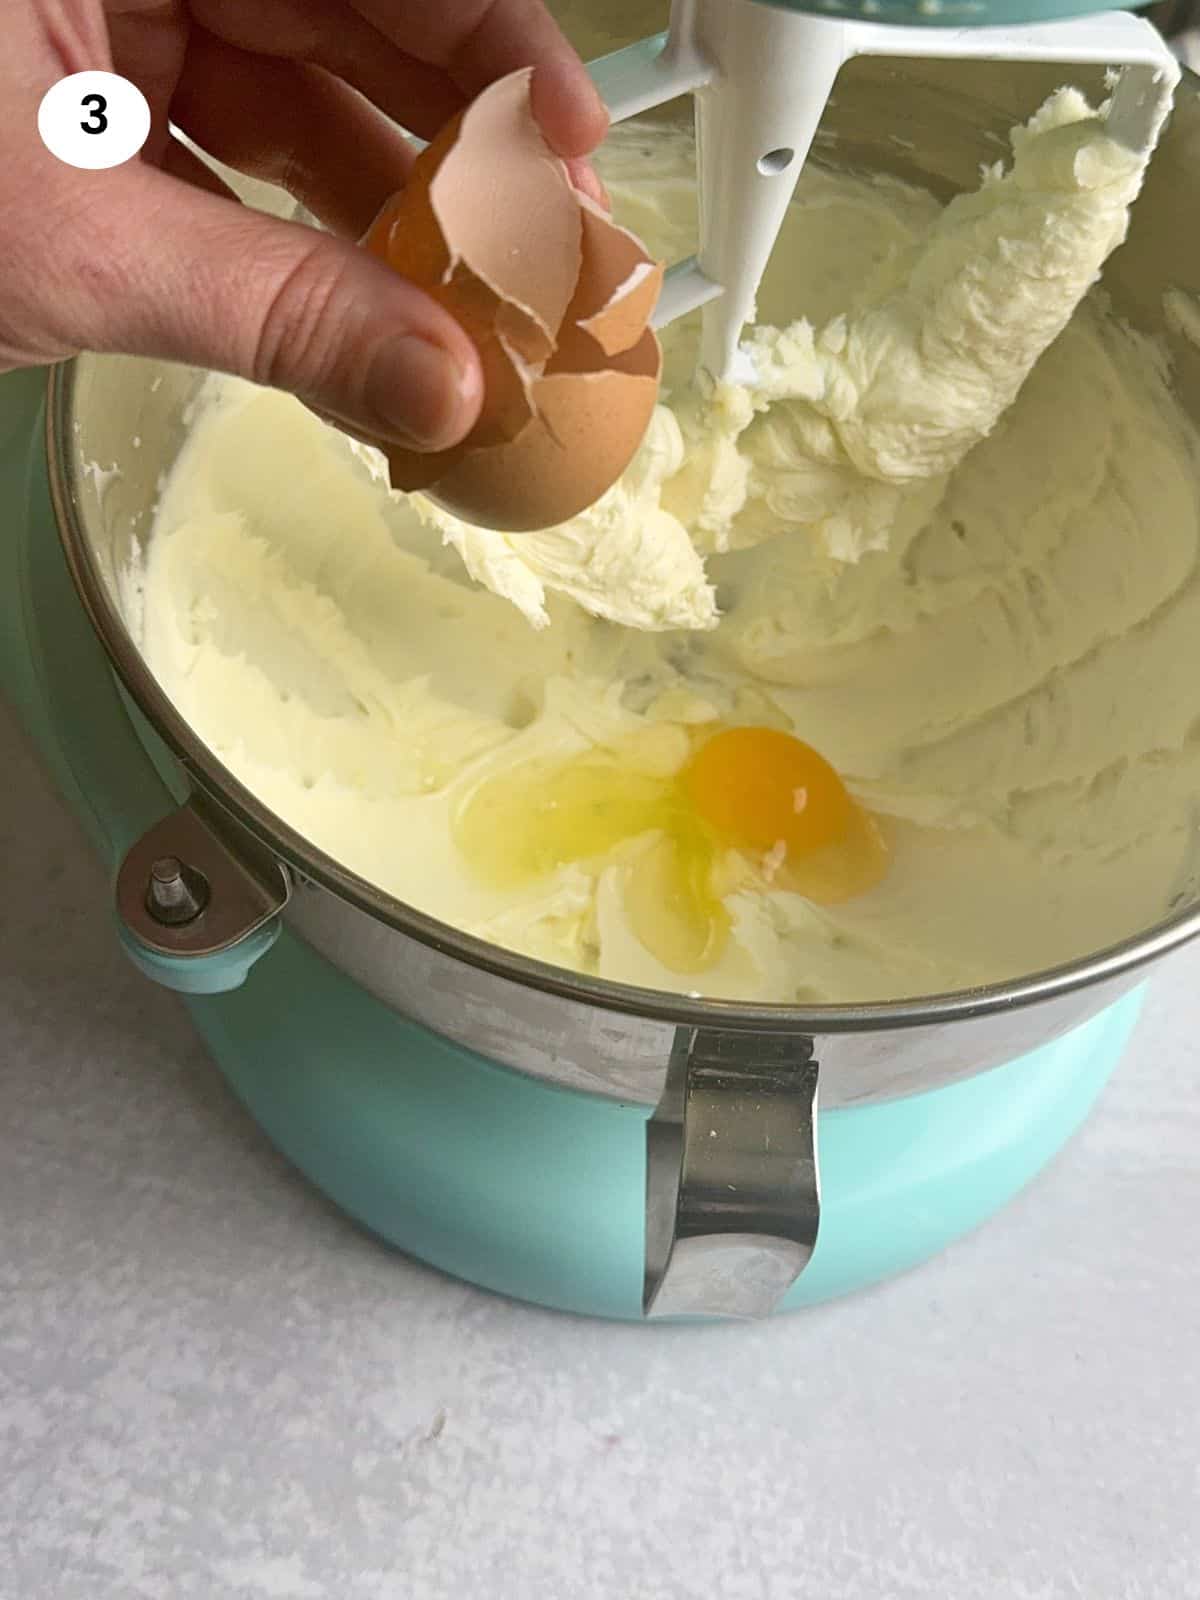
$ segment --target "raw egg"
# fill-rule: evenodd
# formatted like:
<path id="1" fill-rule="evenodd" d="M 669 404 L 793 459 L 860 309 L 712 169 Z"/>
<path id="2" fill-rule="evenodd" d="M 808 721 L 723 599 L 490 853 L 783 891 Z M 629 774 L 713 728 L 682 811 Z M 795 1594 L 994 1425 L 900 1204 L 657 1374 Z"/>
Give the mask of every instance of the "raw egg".
<path id="1" fill-rule="evenodd" d="M 419 157 L 404 188 L 387 202 L 363 240 L 366 247 L 433 297 L 456 318 L 478 348 L 484 377 L 484 399 L 477 425 L 460 445 L 439 453 L 388 449 L 392 488 L 422 493 L 469 522 L 507 531 L 529 531 L 562 523 L 591 504 L 621 475 L 642 441 L 658 395 L 662 352 L 649 324 L 664 274 L 638 241 L 571 184 L 566 167 L 547 146 L 531 110 L 529 69 L 496 81 L 450 123 Z"/>
<path id="2" fill-rule="evenodd" d="M 534 761 L 485 781 L 468 796 L 455 821 L 457 843 L 476 873 L 495 888 L 511 888 L 536 880 L 567 864 L 599 859 L 625 843 L 653 836 L 631 861 L 624 888 L 626 910 L 637 936 L 662 964 L 677 972 L 700 972 L 720 959 L 731 926 L 723 898 L 757 868 L 759 878 L 821 904 L 836 903 L 869 890 L 887 872 L 888 850 L 878 823 L 853 800 L 838 774 L 816 750 L 792 735 L 770 728 L 738 726 L 700 737 L 685 764 L 668 777 L 639 765 L 637 746 L 596 749 L 564 761 Z"/>

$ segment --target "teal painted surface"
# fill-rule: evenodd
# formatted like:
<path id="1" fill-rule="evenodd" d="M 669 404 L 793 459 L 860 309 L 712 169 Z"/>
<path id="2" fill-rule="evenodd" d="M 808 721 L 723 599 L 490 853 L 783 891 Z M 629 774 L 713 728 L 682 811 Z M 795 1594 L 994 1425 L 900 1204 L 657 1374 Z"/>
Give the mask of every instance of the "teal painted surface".
<path id="1" fill-rule="evenodd" d="M 242 987 L 256 964 L 274 945 L 282 930 L 282 922 L 276 917 L 226 951 L 208 957 L 182 957 L 166 955 L 147 947 L 122 924 L 117 925 L 118 936 L 127 956 L 143 975 L 164 987 L 185 996 L 207 996 L 226 993 Z"/>
<path id="2" fill-rule="evenodd" d="M 370 998 L 285 930 L 242 989 L 186 1003 L 233 1090 L 283 1153 L 352 1217 L 392 1244 L 450 1273 L 506 1295 L 591 1315 L 634 1319 L 640 1316 L 645 1108 L 611 1103 L 541 1085 L 442 1041 Z M 985 1219 L 1034 1176 L 1082 1121 L 1128 1040 L 1141 1002 L 1135 994 L 1073 1034 L 1019 1060 L 956 1086 L 891 1104 L 824 1113 L 820 1120 L 824 1205 L 817 1253 L 785 1303 L 792 1309 L 846 1293 L 918 1263 Z M 130 844 L 175 803 L 136 735 L 68 579 L 50 517 L 37 425 L 42 384 L 23 375 L 0 379 L 0 680 L 110 870 Z"/>
<path id="3" fill-rule="evenodd" d="M 395 1016 L 286 934 L 246 988 L 217 1002 L 194 1003 L 191 1013 L 236 1092 L 276 1145 L 345 1211 L 389 1242 L 450 1274 L 516 1298 L 593 1316 L 639 1319 L 642 1276 L 645 1108 L 608 1103 L 537 1084 L 469 1055 Z M 1033 1177 L 1080 1125 L 1124 1049 L 1141 1003 L 1136 994 L 1069 1036 L 1002 1068 L 945 1089 L 885 1105 L 824 1113 L 820 1120 L 823 1203 L 818 1250 L 784 1303 L 789 1311 L 842 1295 L 918 1264 L 985 1220 Z"/>
<path id="4" fill-rule="evenodd" d="M 0 685 L 16 707 L 57 784 L 106 863 L 113 867 L 131 844 L 172 807 L 147 758 L 133 739 L 104 654 L 88 623 L 66 570 L 50 506 L 42 439 L 45 373 L 20 373 L 0 376 Z M 70 759 L 59 735 L 69 729 Z"/>

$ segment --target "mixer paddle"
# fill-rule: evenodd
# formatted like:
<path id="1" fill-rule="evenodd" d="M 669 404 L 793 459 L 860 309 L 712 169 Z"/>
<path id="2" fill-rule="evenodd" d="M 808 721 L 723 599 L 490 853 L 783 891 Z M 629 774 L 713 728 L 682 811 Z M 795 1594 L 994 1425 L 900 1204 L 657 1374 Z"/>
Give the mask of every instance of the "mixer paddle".
<path id="1" fill-rule="evenodd" d="M 964 27 L 951 25 L 914 27 L 812 15 L 761 0 L 673 0 L 669 30 L 593 62 L 590 71 L 616 122 L 689 93 L 694 94 L 699 188 L 698 254 L 670 267 L 654 322 L 660 327 L 703 306 L 700 364 L 715 380 L 755 385 L 754 361 L 740 345 L 742 330 L 753 318 L 757 291 L 838 74 L 845 63 L 858 55 L 1105 65 L 1115 73 L 1107 125 L 1114 139 L 1139 153 L 1152 151 L 1168 113 L 1181 68 L 1154 26 L 1123 11 L 1023 26 Z"/>

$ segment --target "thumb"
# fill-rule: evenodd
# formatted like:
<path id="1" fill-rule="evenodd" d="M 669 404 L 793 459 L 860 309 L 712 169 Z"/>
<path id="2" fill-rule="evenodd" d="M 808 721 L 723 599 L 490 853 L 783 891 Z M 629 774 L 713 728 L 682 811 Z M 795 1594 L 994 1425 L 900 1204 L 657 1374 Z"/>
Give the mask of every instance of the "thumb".
<path id="1" fill-rule="evenodd" d="M 482 398 L 482 376 L 475 347 L 455 320 L 425 294 L 359 247 L 302 225 L 276 220 L 143 165 L 119 170 L 127 182 L 110 188 L 103 210 L 125 224 L 103 254 L 91 243 L 81 281 L 87 293 L 78 344 L 94 350 L 146 355 L 216 369 L 286 391 L 369 438 L 431 450 L 448 448 L 464 437 L 476 421 Z"/>

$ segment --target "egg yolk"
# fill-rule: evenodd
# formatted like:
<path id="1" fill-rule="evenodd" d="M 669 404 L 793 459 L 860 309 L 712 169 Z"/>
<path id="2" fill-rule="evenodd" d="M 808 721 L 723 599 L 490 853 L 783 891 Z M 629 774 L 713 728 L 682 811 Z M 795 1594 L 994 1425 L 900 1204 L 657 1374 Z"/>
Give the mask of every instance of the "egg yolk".
<path id="1" fill-rule="evenodd" d="M 782 840 L 790 856 L 830 845 L 844 836 L 854 805 L 838 774 L 815 750 L 789 734 L 765 727 L 734 727 L 718 733 L 703 744 L 682 772 L 682 786 L 697 814 L 732 846 L 769 852 Z"/>
<path id="2" fill-rule="evenodd" d="M 596 749 L 565 761 L 534 761 L 483 782 L 468 798 L 455 820 L 457 844 L 480 878 L 497 888 L 512 888 L 547 875 L 565 864 L 595 860 L 650 835 L 650 843 L 630 856 L 624 884 L 625 909 L 634 932 L 656 959 L 675 972 L 699 972 L 721 958 L 731 923 L 723 898 L 757 867 L 770 882 L 821 904 L 837 903 L 872 887 L 886 872 L 888 851 L 877 823 L 854 802 L 835 770 L 814 749 L 787 733 L 763 727 L 731 727 L 702 738 L 685 764 L 668 777 L 639 766 L 635 748 Z"/>

